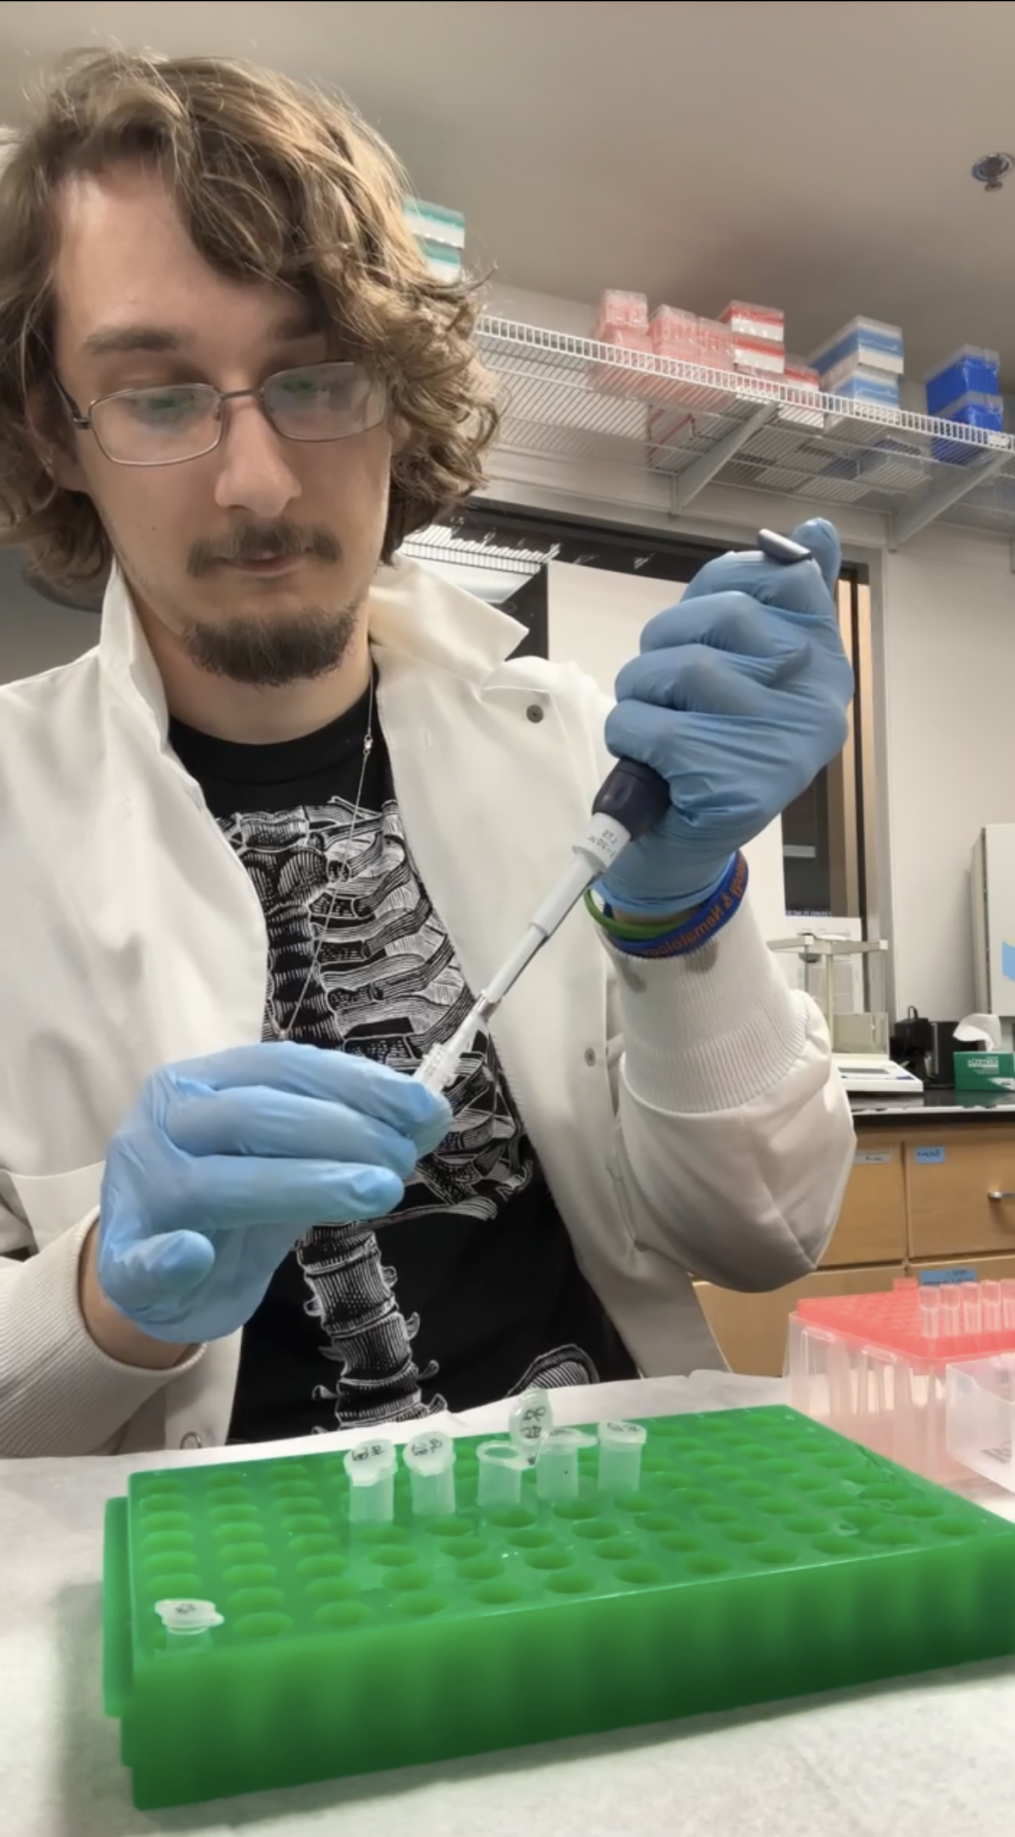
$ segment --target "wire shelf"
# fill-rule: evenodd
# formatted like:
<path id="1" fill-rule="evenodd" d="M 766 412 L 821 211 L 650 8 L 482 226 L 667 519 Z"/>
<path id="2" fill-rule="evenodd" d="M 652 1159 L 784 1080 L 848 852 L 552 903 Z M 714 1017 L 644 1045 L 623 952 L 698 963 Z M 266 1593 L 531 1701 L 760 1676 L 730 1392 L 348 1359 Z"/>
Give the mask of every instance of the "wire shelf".
<path id="1" fill-rule="evenodd" d="M 632 468 L 668 479 L 671 511 L 678 515 L 710 483 L 799 498 L 830 509 L 846 504 L 884 517 L 889 546 L 896 547 L 936 518 L 1015 537 L 1015 438 L 897 409 L 803 391 L 784 382 L 712 370 L 490 316 L 480 321 L 478 343 L 483 360 L 498 382 L 501 415 L 499 451 L 541 461 Z"/>
<path id="2" fill-rule="evenodd" d="M 418 531 L 401 544 L 400 553 L 420 561 L 462 565 L 489 570 L 498 574 L 516 574 L 526 580 L 558 552 L 559 544 L 537 549 L 523 546 L 507 547 L 485 538 L 473 538 L 454 526 L 432 525 Z"/>

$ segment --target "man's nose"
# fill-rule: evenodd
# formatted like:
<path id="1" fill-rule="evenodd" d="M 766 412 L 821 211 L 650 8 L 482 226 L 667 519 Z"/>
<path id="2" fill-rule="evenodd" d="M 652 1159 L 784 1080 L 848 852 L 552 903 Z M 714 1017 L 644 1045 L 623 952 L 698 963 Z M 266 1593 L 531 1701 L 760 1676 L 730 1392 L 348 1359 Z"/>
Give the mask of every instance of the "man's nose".
<path id="1" fill-rule="evenodd" d="M 271 425 L 255 396 L 227 400 L 222 407 L 225 424 L 218 452 L 219 466 L 215 495 L 216 504 L 222 509 L 244 509 L 263 521 L 278 517 L 301 493 L 300 483 L 286 456 L 286 444 Z"/>

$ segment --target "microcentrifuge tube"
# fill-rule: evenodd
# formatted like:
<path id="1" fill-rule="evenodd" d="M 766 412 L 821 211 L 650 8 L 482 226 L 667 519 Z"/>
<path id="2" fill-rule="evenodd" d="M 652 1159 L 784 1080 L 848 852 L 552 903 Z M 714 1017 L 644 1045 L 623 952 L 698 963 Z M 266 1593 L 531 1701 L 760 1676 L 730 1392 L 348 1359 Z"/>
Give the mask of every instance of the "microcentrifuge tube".
<path id="1" fill-rule="evenodd" d="M 193 1599 L 165 1599 L 155 1603 L 155 1611 L 162 1622 L 167 1638 L 167 1646 L 180 1650 L 210 1644 L 208 1636 L 212 1629 L 224 1624 L 224 1618 L 217 1610 L 213 1602 Z"/>
<path id="2" fill-rule="evenodd" d="M 396 1457 L 394 1445 L 385 1439 L 374 1439 L 360 1443 L 344 1456 L 344 1469 L 350 1481 L 349 1516 L 351 1524 L 391 1523 L 394 1517 L 394 1488 Z"/>
<path id="3" fill-rule="evenodd" d="M 984 1281 L 981 1285 L 982 1317 L 984 1333 L 996 1333 L 1001 1329 L 1002 1319 L 1002 1310 L 1000 1286 L 996 1281 Z"/>
<path id="4" fill-rule="evenodd" d="M 600 1423 L 598 1438 L 599 1443 L 598 1488 L 600 1492 L 637 1491 L 640 1483 L 642 1452 L 648 1433 L 641 1424 L 618 1419 Z"/>
<path id="5" fill-rule="evenodd" d="M 1010 1328 L 1015 1328 L 1015 1279 L 1007 1278 L 1001 1280 L 1000 1286 L 1003 1320 L 1003 1326 L 1006 1330 Z"/>
<path id="6" fill-rule="evenodd" d="M 577 1430 L 565 1427 L 551 1429 L 539 1444 L 536 1465 L 536 1483 L 537 1497 L 544 1501 L 562 1500 L 577 1497 L 579 1488 L 579 1450 L 586 1438 Z"/>
<path id="7" fill-rule="evenodd" d="M 961 1300 L 957 1287 L 947 1286 L 941 1290 L 941 1332 L 943 1337 L 958 1337 L 961 1330 Z"/>
<path id="8" fill-rule="evenodd" d="M 928 1339 L 936 1339 L 941 1331 L 940 1310 L 940 1296 L 937 1287 L 924 1287 L 919 1293 L 919 1304 L 922 1336 Z"/>
<path id="9" fill-rule="evenodd" d="M 525 1453 L 531 1463 L 536 1457 L 541 1443 L 553 1427 L 553 1414 L 549 1396 L 545 1391 L 534 1389 L 523 1394 L 511 1409 L 508 1420 L 508 1432 L 519 1451 Z"/>
<path id="10" fill-rule="evenodd" d="M 450 1435 L 435 1430 L 414 1437 L 404 1448 L 403 1457 L 410 1476 L 412 1514 L 417 1517 L 452 1516 L 455 1511 L 455 1447 Z"/>
<path id="11" fill-rule="evenodd" d="M 959 1285 L 962 1310 L 962 1331 L 968 1334 L 978 1334 L 981 1330 L 981 1303 L 978 1282 L 970 1282 Z"/>
<path id="12" fill-rule="evenodd" d="M 528 1457 L 520 1452 L 511 1439 L 482 1442 L 476 1450 L 479 1467 L 477 1501 L 480 1509 L 520 1504 L 522 1477 L 529 1465 Z"/>

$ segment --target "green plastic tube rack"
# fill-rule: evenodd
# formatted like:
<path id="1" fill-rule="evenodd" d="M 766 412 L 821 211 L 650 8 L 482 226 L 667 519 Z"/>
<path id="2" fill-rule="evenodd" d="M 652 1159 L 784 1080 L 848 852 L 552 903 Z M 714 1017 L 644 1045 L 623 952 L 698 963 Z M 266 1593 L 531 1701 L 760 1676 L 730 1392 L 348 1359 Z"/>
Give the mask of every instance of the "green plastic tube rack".
<path id="1" fill-rule="evenodd" d="M 407 1472 L 398 1466 L 394 1524 L 349 1528 L 349 1486 L 340 1454 L 139 1473 L 107 1508 L 105 1559 L 105 1708 L 121 1722 L 121 1748 L 138 1808 L 157 1808 L 725 1709 L 1010 1653 L 1015 1649 L 1015 1528 L 783 1407 L 648 1420 L 639 1492 L 606 1497 L 596 1488 L 597 1449 L 581 1449 L 579 1497 L 541 1505 L 531 1473 L 524 1477 L 521 1506 L 478 1511 L 476 1440 L 457 1441 L 455 1516 L 412 1522 Z M 155 1602 L 189 1596 L 213 1603 L 223 1622 L 188 1640 L 166 1632 Z"/>

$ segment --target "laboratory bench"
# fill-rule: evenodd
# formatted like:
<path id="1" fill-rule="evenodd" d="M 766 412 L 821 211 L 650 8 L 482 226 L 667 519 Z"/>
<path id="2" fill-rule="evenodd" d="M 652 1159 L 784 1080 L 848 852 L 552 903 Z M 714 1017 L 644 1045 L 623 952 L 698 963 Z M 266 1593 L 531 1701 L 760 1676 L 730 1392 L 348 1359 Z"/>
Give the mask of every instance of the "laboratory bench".
<path id="1" fill-rule="evenodd" d="M 696 1286 L 711 1327 L 732 1370 L 775 1377 L 783 1372 L 788 1320 L 799 1298 L 890 1289 L 898 1279 L 949 1266 L 973 1269 L 981 1280 L 1015 1277 L 1015 1103 L 1009 1094 L 928 1089 L 910 1098 L 856 1097 L 852 1102 L 857 1137 L 854 1164 L 836 1228 L 817 1272 L 768 1294 L 737 1294 L 700 1281 Z"/>
<path id="2" fill-rule="evenodd" d="M 251 1458 L 248 1448 L 63 1460 L 0 1461 L 0 1725 L 4 1757 L 2 1830 L 24 1837 L 151 1837 L 155 1833 L 217 1837 L 247 1829 L 261 1837 L 478 1837 L 636 1837 L 679 1830 L 682 1837 L 814 1837 L 876 1837 L 1000 1837 L 1011 1830 L 1011 1727 L 1015 1714 L 1015 1660 L 999 1660 L 729 1713 L 152 1813 L 134 1810 L 116 1723 L 102 1716 L 102 1513 L 107 1499 L 123 1494 L 130 1473 Z M 560 1424 L 770 1404 L 782 1400 L 781 1384 L 717 1373 L 554 1392 L 554 1411 Z M 498 1404 L 443 1424 L 470 1434 L 504 1432 L 508 1405 Z M 355 1434 L 264 1446 L 258 1453 L 313 1455 L 349 1446 Z M 1015 1497 L 982 1482 L 971 1495 L 1004 1518 L 1015 1519 Z"/>

